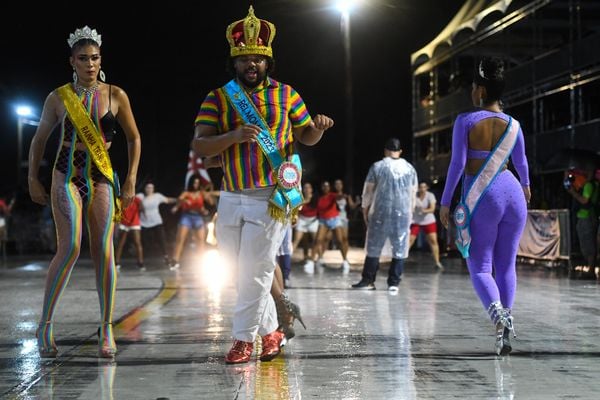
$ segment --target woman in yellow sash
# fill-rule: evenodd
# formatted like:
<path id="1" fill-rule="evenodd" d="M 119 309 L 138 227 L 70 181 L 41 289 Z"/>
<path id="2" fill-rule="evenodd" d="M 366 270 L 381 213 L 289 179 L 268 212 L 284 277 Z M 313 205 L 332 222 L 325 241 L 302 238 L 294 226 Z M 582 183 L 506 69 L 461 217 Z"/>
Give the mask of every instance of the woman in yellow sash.
<path id="1" fill-rule="evenodd" d="M 101 37 L 96 30 L 85 26 L 71 34 L 67 41 L 71 49 L 70 65 L 73 69 L 73 82 L 52 91 L 46 98 L 40 122 L 32 141 L 29 156 L 29 192 L 33 201 L 40 204 L 48 203 L 48 194 L 38 178 L 39 165 L 45 150 L 47 139 L 56 126 L 60 126 L 60 145 L 52 173 L 50 199 L 57 232 L 57 251 L 49 266 L 46 283 L 42 314 L 37 332 L 39 353 L 43 357 L 56 357 L 58 350 L 53 337 L 52 319 L 59 299 L 67 284 L 74 265 L 80 254 L 81 236 L 84 222 L 89 234 L 90 250 L 95 267 L 97 288 L 100 302 L 101 322 L 99 333 L 99 357 L 112 358 L 116 352 L 112 323 L 112 316 L 116 283 L 116 271 L 113 254 L 113 240 L 114 220 L 120 211 L 120 206 L 127 207 L 133 198 L 141 147 L 139 134 L 127 94 L 119 87 L 98 81 L 98 76 L 104 81 L 100 55 Z M 128 170 L 120 195 L 118 181 L 114 176 L 108 152 L 114 135 L 117 121 L 124 132 L 128 145 Z"/>

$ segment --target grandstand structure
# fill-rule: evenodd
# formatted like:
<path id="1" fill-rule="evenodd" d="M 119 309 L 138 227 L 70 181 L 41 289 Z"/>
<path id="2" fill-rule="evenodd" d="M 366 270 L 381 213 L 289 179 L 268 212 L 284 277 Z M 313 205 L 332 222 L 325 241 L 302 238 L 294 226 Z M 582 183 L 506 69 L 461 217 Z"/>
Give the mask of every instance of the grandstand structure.
<path id="1" fill-rule="evenodd" d="M 505 59 L 507 84 L 503 100 L 506 112 L 520 120 L 524 133 L 531 174 L 534 208 L 564 208 L 570 199 L 561 188 L 565 169 L 597 162 L 600 146 L 600 42 L 600 1 L 586 0 L 537 0 L 531 1 L 509 0 L 467 0 L 448 24 L 431 42 L 411 55 L 412 91 L 413 162 L 421 179 L 428 179 L 434 184 L 443 185 L 450 158 L 453 122 L 457 115 L 472 108 L 471 98 L 472 78 L 477 58 L 484 55 L 500 56 Z"/>

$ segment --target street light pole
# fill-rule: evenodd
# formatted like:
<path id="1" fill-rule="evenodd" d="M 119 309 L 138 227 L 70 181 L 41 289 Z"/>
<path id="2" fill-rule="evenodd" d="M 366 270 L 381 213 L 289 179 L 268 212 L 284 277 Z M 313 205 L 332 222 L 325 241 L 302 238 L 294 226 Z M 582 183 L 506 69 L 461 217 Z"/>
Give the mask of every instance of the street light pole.
<path id="1" fill-rule="evenodd" d="M 16 173 L 17 183 L 17 187 L 19 187 L 21 183 L 21 169 L 22 151 L 22 147 L 23 125 L 23 117 L 19 115 L 17 121 L 17 169 Z"/>
<path id="2" fill-rule="evenodd" d="M 353 182 L 354 174 L 353 161 L 354 133 L 353 108 L 352 72 L 351 65 L 351 53 L 350 30 L 350 13 L 347 9 L 341 11 L 341 29 L 344 43 L 345 65 L 345 81 L 346 119 L 345 154 L 345 176 L 344 180 L 349 189 L 349 193 L 353 193 Z"/>
<path id="3" fill-rule="evenodd" d="M 16 107 L 17 121 L 17 169 L 16 174 L 17 187 L 22 183 L 21 177 L 23 145 L 23 127 L 25 124 L 35 126 L 39 126 L 39 121 L 30 119 L 34 115 L 30 106 L 21 105 Z"/>

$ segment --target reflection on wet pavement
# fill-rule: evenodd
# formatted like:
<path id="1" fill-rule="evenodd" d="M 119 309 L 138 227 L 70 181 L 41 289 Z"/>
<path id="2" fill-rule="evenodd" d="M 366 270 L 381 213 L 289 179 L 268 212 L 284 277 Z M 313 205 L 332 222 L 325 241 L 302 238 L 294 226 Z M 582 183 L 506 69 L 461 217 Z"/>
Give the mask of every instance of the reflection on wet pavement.
<path id="1" fill-rule="evenodd" d="M 114 363 L 97 359 L 98 308 L 92 266 L 79 264 L 59 306 L 54 329 L 60 355 L 54 360 L 40 359 L 36 350 L 35 329 L 43 292 L 45 269 L 29 267 L 45 263 L 28 262 L 0 269 L 1 310 L 0 335 L 0 395 L 12 399 L 303 399 L 439 399 L 452 398 L 501 399 L 596 398 L 600 385 L 600 323 L 599 288 L 596 282 L 569 280 L 559 271 L 520 265 L 518 290 L 514 313 L 519 336 L 513 343 L 514 353 L 502 359 L 494 355 L 494 331 L 472 289 L 467 273 L 460 259 L 445 259 L 446 271 L 438 273 L 430 266 L 429 255 L 417 253 L 409 259 L 399 293 L 391 296 L 385 289 L 385 264 L 378 278 L 376 291 L 354 291 L 348 287 L 360 279 L 360 264 L 355 262 L 349 275 L 342 274 L 337 263 L 311 276 L 304 273 L 301 264 L 294 265 L 289 295 L 301 308 L 308 330 L 296 325 L 296 336 L 272 362 L 253 361 L 244 365 L 226 365 L 222 358 L 231 345 L 231 316 L 236 297 L 231 270 L 220 262 L 216 252 L 200 257 L 189 257 L 178 271 L 167 271 L 158 260 L 149 264 L 147 273 L 125 268 L 120 271 L 115 312 L 118 353 Z M 255 354 L 260 352 L 260 339 L 255 344 Z"/>

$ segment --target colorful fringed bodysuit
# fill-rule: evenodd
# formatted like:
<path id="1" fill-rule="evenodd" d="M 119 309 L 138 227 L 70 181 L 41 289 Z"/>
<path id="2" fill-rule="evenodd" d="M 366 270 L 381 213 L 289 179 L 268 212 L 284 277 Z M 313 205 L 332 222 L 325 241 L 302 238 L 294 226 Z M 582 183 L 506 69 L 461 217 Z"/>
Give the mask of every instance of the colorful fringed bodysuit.
<path id="1" fill-rule="evenodd" d="M 471 216 L 470 225 L 471 244 L 470 255 L 466 260 L 474 288 L 484 307 L 489 310 L 491 305 L 501 303 L 504 308 L 512 309 L 516 288 L 516 274 L 515 265 L 519 241 L 526 222 L 527 212 L 526 200 L 521 186 L 529 186 L 528 167 L 525 151 L 523 133 L 519 130 L 516 143 L 511 154 L 511 161 L 520 178 L 520 184 L 510 170 L 506 169 L 499 173 L 480 200 L 475 213 Z M 510 115 L 483 110 L 459 115 L 455 121 L 453 133 L 452 157 L 442 198 L 441 205 L 449 207 L 455 190 L 463 174 L 467 159 L 482 159 L 487 157 L 489 151 L 479 151 L 468 148 L 469 133 L 474 125 L 487 118 L 499 118 L 508 123 Z M 467 188 L 474 177 L 466 174 L 463 184 Z M 494 277 L 491 270 L 495 271 Z"/>
<path id="2" fill-rule="evenodd" d="M 80 254 L 82 230 L 85 225 L 89 239 L 89 246 L 96 273 L 96 284 L 99 297 L 102 324 L 101 328 L 101 340 L 107 340 L 114 345 L 111 325 L 116 283 L 116 271 L 113 255 L 114 206 L 112 186 L 96 167 L 86 150 L 76 149 L 83 147 L 71 122 L 65 113 L 61 126 L 60 146 L 53 170 L 51 190 L 51 203 L 57 235 L 57 251 L 50 264 L 47 277 L 43 308 L 38 336 L 40 348 L 55 347 L 52 332 L 52 321 L 56 307 L 67 284 L 74 266 Z M 109 111 L 100 119 L 99 114 L 99 91 L 80 93 L 80 98 L 85 108 L 106 142 L 111 142 L 114 134 L 115 118 L 112 113 L 109 99 Z"/>

